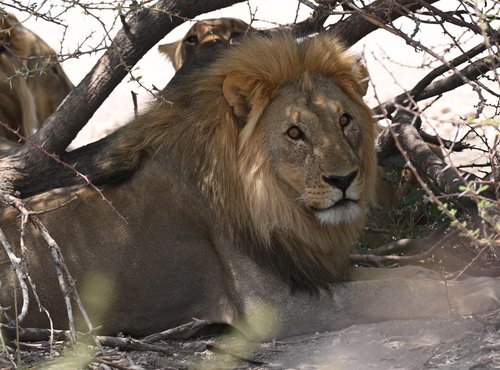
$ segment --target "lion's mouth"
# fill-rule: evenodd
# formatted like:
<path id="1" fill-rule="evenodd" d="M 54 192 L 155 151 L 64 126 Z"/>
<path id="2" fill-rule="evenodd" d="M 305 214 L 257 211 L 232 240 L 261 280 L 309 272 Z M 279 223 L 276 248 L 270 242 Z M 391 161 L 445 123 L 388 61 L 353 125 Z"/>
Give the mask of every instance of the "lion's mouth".
<path id="1" fill-rule="evenodd" d="M 333 225 L 338 224 L 343 224 L 355 222 L 358 222 L 360 218 L 363 214 L 363 209 L 360 205 L 358 200 L 354 200 L 346 198 L 343 198 L 335 203 L 329 207 L 322 209 L 314 209 L 315 216 L 319 221 L 320 223 L 325 224 Z"/>
<path id="2" fill-rule="evenodd" d="M 355 200 L 347 198 L 342 198 L 330 206 L 326 208 L 322 208 L 312 207 L 313 211 L 317 212 L 321 212 L 328 211 L 334 209 L 347 208 L 353 205 L 358 203 L 358 200 Z"/>
<path id="3" fill-rule="evenodd" d="M 338 201 L 330 207 L 328 209 L 343 207 L 346 207 L 352 205 L 353 203 L 357 203 L 357 201 L 346 198 L 344 198 Z"/>

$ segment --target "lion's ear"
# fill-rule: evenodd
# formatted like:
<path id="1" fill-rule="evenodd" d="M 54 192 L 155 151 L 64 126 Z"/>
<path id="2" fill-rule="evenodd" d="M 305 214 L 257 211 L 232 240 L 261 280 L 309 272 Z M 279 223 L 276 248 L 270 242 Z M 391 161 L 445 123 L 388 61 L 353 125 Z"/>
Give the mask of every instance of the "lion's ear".
<path id="1" fill-rule="evenodd" d="M 28 57 L 30 52 L 30 44 L 24 41 L 23 38 L 22 25 L 15 16 L 0 9 L 0 42 L 7 44 L 9 49 L 13 51 L 14 54 L 21 58 Z"/>
<path id="2" fill-rule="evenodd" d="M 0 9 L 0 40 L 3 42 L 9 43 L 12 38 L 11 32 L 15 32 L 14 27 L 19 23 L 16 18 L 16 17 Z"/>
<path id="3" fill-rule="evenodd" d="M 158 46 L 158 49 L 160 53 L 166 55 L 173 65 L 177 71 L 180 67 L 177 62 L 176 57 L 176 52 L 181 42 L 182 41 L 177 41 L 177 42 L 166 44 L 162 44 Z"/>
<path id="4" fill-rule="evenodd" d="M 223 83 L 223 94 L 229 106 L 231 106 L 236 117 L 241 118 L 245 118 L 248 116 L 250 109 L 248 101 L 248 95 L 245 91 L 244 86 L 244 79 L 233 74 L 228 74 Z"/>
<path id="5" fill-rule="evenodd" d="M 358 81 L 358 85 L 359 91 L 361 96 L 365 96 L 367 92 L 369 85 L 369 74 L 367 69 L 365 65 L 359 60 L 357 60 L 355 64 L 353 66 L 353 72 L 357 77 Z"/>

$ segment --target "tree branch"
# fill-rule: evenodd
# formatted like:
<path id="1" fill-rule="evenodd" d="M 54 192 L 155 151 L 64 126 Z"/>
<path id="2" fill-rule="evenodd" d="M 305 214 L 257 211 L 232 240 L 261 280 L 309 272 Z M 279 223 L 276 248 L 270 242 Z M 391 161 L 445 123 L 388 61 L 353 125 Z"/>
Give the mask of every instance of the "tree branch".
<path id="1" fill-rule="evenodd" d="M 421 101 L 439 95 L 463 85 L 468 81 L 473 81 L 487 72 L 495 69 L 500 66 L 500 62 L 498 58 L 485 57 L 476 61 L 471 63 L 461 70 L 434 82 L 435 78 L 450 70 L 450 69 L 466 62 L 486 49 L 486 41 L 474 47 L 467 52 L 452 60 L 436 68 L 430 72 L 423 78 L 409 91 L 405 92 L 382 104 L 372 109 L 375 115 L 380 116 L 394 112 L 397 105 L 407 105 L 411 101 Z"/>
<path id="2" fill-rule="evenodd" d="M 402 0 L 398 1 L 390 0 L 378 0 L 361 9 L 357 7 L 349 1 L 343 3 L 348 8 L 352 9 L 353 13 L 347 18 L 336 23 L 328 31 L 337 35 L 347 46 L 351 46 L 375 30 L 379 29 L 379 25 L 366 18 L 363 13 L 370 14 L 371 17 L 379 19 L 382 23 L 389 23 L 397 19 L 421 8 L 423 4 L 415 0 Z M 421 1 L 428 4 L 434 3 L 438 0 Z"/>
<path id="3" fill-rule="evenodd" d="M 395 138 L 396 145 L 400 148 L 411 161 L 412 165 L 422 174 L 426 174 L 437 186 L 444 194 L 458 194 L 462 193 L 461 186 L 465 186 L 468 181 L 476 180 L 477 178 L 471 174 L 467 174 L 463 176 L 447 164 L 432 151 L 421 138 L 417 130 L 413 124 L 414 116 L 410 113 L 404 110 L 400 109 L 394 118 L 391 127 L 392 132 Z M 463 196 L 458 202 L 466 208 L 475 207 L 475 203 Z"/>

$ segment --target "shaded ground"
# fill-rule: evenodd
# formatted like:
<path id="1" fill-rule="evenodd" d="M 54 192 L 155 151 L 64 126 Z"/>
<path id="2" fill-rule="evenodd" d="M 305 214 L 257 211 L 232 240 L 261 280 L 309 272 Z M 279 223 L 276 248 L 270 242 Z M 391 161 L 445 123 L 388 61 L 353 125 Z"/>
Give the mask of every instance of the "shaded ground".
<path id="1" fill-rule="evenodd" d="M 209 336 L 188 340 L 177 340 L 161 341 L 156 345 L 172 353 L 145 351 L 123 352 L 108 348 L 104 348 L 104 354 L 93 352 L 90 346 L 81 345 L 73 350 L 63 349 L 59 346 L 52 351 L 38 349 L 22 350 L 21 357 L 26 368 L 55 369 L 76 369 L 80 368 L 103 369 L 290 369 L 486 369 L 500 369 L 500 311 L 478 317 L 432 320 L 391 321 L 362 325 L 355 325 L 340 331 L 321 333 L 262 344 L 242 343 L 234 337 Z M 4 353 L 0 365 L 0 369 L 15 368 Z"/>

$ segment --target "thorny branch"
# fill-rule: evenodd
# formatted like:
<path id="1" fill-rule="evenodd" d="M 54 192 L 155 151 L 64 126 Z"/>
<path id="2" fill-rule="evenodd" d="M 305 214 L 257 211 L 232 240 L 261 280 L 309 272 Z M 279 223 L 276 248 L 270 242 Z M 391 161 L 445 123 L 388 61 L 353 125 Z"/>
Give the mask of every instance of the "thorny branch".
<path id="1" fill-rule="evenodd" d="M 328 30 L 338 36 L 346 45 L 351 46 L 372 32 L 378 29 L 383 25 L 388 24 L 401 17 L 409 14 L 421 8 L 421 5 L 413 0 L 401 0 L 397 2 L 390 0 L 378 0 L 369 4 L 361 8 L 355 5 L 353 1 L 342 1 L 343 8 L 348 10 L 349 17 L 341 20 L 331 26 Z M 370 14 L 371 18 L 380 20 L 380 22 L 374 22 L 364 14 Z M 438 0 L 428 0 L 429 4 L 436 2 Z M 343 13 L 347 12 L 344 9 Z"/>
<path id="2" fill-rule="evenodd" d="M 449 63 L 442 57 L 432 50 L 424 45 L 416 41 L 411 37 L 395 28 L 393 25 L 389 25 L 385 23 L 374 15 L 367 12 L 363 9 L 358 8 L 353 5 L 351 5 L 353 9 L 360 13 L 365 20 L 377 26 L 381 29 L 383 29 L 405 40 L 408 44 L 413 46 L 416 48 L 424 51 L 435 58 L 436 60 L 440 60 L 452 70 L 455 72 L 461 72 L 455 67 Z M 473 87 L 477 85 L 483 89 L 493 94 L 496 94 L 487 87 L 479 82 L 465 79 L 465 82 L 469 84 Z"/>
<path id="3" fill-rule="evenodd" d="M 488 26 L 485 29 L 481 27 L 476 23 L 466 22 L 461 19 L 454 16 L 448 12 L 441 11 L 441 10 L 435 7 L 426 1 L 420 0 L 417 2 L 423 7 L 429 10 L 429 13 L 436 19 L 443 23 L 447 22 L 455 25 L 460 27 L 469 29 L 475 33 L 479 35 L 485 34 L 489 37 L 493 37 L 498 40 L 500 36 L 499 31 L 495 30 Z"/>
<path id="4" fill-rule="evenodd" d="M 430 72 L 422 79 L 408 92 L 402 93 L 389 101 L 373 108 L 374 114 L 378 116 L 382 116 L 393 113 L 396 109 L 396 105 L 408 105 L 410 101 L 421 101 L 445 93 L 463 85 L 467 81 L 473 81 L 487 72 L 496 69 L 500 64 L 499 59 L 495 58 L 485 57 L 468 65 L 463 69 L 458 71 L 447 77 L 434 81 L 436 77 L 441 75 L 452 68 L 462 64 L 486 49 L 486 43 L 481 43 L 467 52 L 449 62 L 443 64 Z"/>

